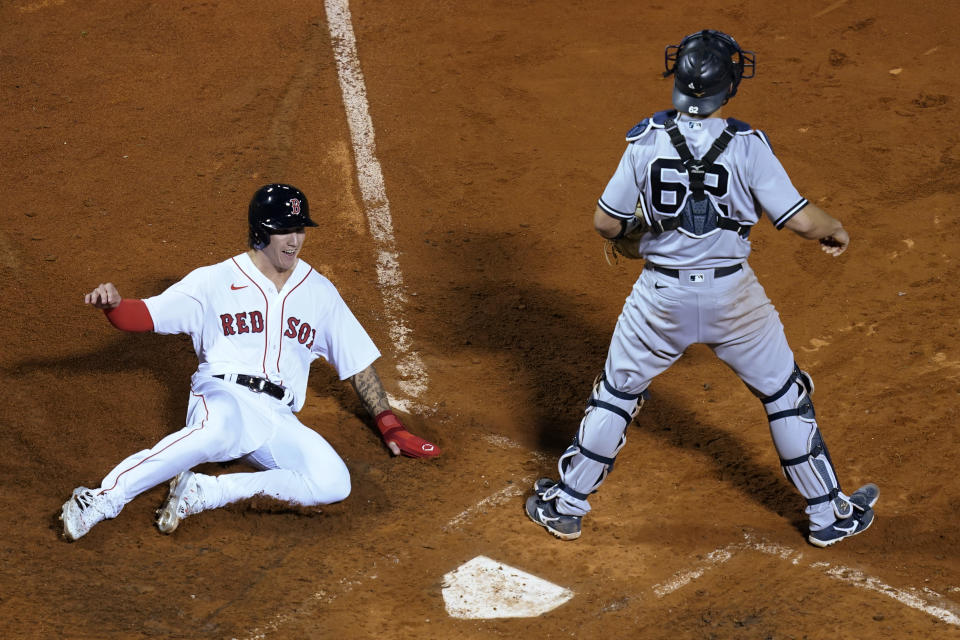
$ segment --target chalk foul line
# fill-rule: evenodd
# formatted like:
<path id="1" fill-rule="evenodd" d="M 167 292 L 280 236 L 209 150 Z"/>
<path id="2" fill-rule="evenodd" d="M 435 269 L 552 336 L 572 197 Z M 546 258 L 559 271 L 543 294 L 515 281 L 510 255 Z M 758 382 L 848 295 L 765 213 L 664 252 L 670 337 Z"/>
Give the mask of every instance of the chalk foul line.
<path id="1" fill-rule="evenodd" d="M 960 606 L 930 589 L 896 588 L 855 568 L 818 561 L 808 564 L 809 568 L 817 570 L 832 578 L 859 588 L 879 593 L 949 624 L 960 626 Z M 708 571 L 730 560 L 737 552 L 754 551 L 778 557 L 795 565 L 799 565 L 804 553 L 778 544 L 757 541 L 747 532 L 743 542 L 731 544 L 713 551 L 706 555 L 704 559 L 689 569 L 676 573 L 670 580 L 652 587 L 654 594 L 661 598 L 680 589 L 701 577 Z"/>
<path id="2" fill-rule="evenodd" d="M 448 531 L 459 528 L 463 524 L 479 513 L 484 513 L 486 509 L 495 507 L 508 501 L 514 497 L 519 496 L 529 491 L 529 485 L 533 482 L 533 477 L 526 477 L 520 480 L 518 484 L 512 484 L 497 492 L 481 500 L 477 503 L 466 509 L 450 520 L 447 524 L 442 527 L 442 531 Z"/>
<path id="3" fill-rule="evenodd" d="M 530 476 L 526 476 L 489 496 L 482 499 L 455 516 L 440 529 L 445 532 L 458 529 L 468 521 L 477 515 L 485 513 L 489 509 L 496 507 L 530 491 L 534 478 Z M 484 434 L 483 439 L 495 446 L 505 449 L 521 449 L 531 456 L 533 460 L 541 464 L 546 462 L 547 456 L 537 451 L 528 451 L 520 444 L 504 436 L 493 434 Z"/>
<path id="4" fill-rule="evenodd" d="M 389 333 L 397 361 L 397 370 L 401 379 L 398 384 L 402 392 L 411 398 L 420 398 L 428 387 L 428 376 L 421 357 L 412 347 L 410 337 L 411 332 L 403 317 L 403 306 L 407 299 L 398 260 L 390 210 L 380 163 L 376 156 L 375 136 L 367 99 L 364 79 L 361 68 L 348 0 L 325 0 L 325 9 L 355 160 L 359 187 L 371 234 L 377 247 L 377 262 L 376 266 L 378 285 L 382 293 Z M 398 408 L 406 410 L 417 408 L 414 403 L 401 400 L 397 402 Z"/>

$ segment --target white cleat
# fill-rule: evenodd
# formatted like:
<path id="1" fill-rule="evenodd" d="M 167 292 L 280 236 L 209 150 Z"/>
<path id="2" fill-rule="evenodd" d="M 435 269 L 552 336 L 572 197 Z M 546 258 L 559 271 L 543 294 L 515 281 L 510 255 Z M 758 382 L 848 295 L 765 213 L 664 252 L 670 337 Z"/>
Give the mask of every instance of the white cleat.
<path id="1" fill-rule="evenodd" d="M 203 502 L 196 476 L 192 471 L 183 471 L 171 480 L 169 494 L 164 504 L 158 512 L 157 525 L 160 531 L 167 534 L 174 532 L 182 520 L 203 510 Z"/>
<path id="2" fill-rule="evenodd" d="M 69 541 L 76 541 L 90 531 L 92 527 L 106 518 L 106 499 L 103 494 L 85 487 L 79 487 L 73 490 L 72 497 L 64 503 L 61 510 L 60 519 L 63 523 L 63 535 Z"/>

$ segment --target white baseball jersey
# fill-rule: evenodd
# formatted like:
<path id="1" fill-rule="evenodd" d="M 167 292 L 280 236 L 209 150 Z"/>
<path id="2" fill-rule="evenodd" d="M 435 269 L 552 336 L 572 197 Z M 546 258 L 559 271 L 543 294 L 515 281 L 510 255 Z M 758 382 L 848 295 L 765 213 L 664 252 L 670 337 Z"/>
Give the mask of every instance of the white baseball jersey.
<path id="1" fill-rule="evenodd" d="M 159 295 L 145 300 L 157 333 L 166 334 L 186 333 L 191 336 L 199 361 L 195 377 L 236 373 L 261 377 L 294 391 L 294 411 L 303 407 L 310 363 L 321 356 L 336 368 L 341 380 L 364 370 L 380 356 L 380 352 L 351 312 L 331 282 L 301 259 L 281 291 L 255 267 L 250 257 L 244 253 L 218 264 L 198 268 Z"/>
<path id="2" fill-rule="evenodd" d="M 773 152 L 766 135 L 732 119 L 738 131 L 705 178 L 706 194 L 723 216 L 747 225 L 757 224 L 764 210 L 778 229 L 809 202 L 799 194 Z M 639 208 L 647 222 L 675 217 L 690 196 L 689 181 L 677 152 L 663 126 L 671 112 L 660 112 L 638 124 L 626 136 L 630 143 L 599 201 L 599 206 L 612 217 L 629 220 Z M 706 268 L 726 266 L 743 262 L 750 253 L 750 242 L 738 234 L 716 229 L 707 237 L 692 237 L 681 230 L 659 234 L 646 233 L 639 245 L 641 255 L 655 264 L 676 268 Z M 727 125 L 727 121 L 717 118 L 698 120 L 681 115 L 675 119 L 693 155 L 701 159 Z"/>
<path id="3" fill-rule="evenodd" d="M 246 252 L 218 264 L 199 268 L 159 295 L 144 300 L 158 334 L 190 334 L 200 363 L 193 377 L 185 427 L 165 437 L 153 447 L 128 456 L 102 480 L 101 494 L 106 496 L 112 518 L 136 495 L 198 464 L 243 459 L 262 471 L 254 473 L 195 474 L 205 510 L 260 494 L 303 505 L 325 504 L 342 500 L 350 493 L 349 470 L 323 436 L 299 422 L 294 412 L 303 407 L 310 363 L 321 356 L 334 366 L 342 380 L 367 368 L 381 355 L 330 281 L 300 259 L 280 292 L 256 267 Z M 290 404 L 215 375 L 240 374 L 267 379 L 294 392 Z"/>

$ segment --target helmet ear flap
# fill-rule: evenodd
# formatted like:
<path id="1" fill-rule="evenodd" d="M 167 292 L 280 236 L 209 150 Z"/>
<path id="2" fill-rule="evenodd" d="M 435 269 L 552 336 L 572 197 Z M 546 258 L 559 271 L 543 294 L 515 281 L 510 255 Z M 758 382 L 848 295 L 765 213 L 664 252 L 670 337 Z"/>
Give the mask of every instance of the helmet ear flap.
<path id="1" fill-rule="evenodd" d="M 263 250 L 269 243 L 269 235 L 263 229 L 255 229 L 252 225 L 249 230 L 249 247 L 256 250 Z"/>
<path id="2" fill-rule="evenodd" d="M 256 209 L 254 203 L 251 203 L 248 218 L 248 241 L 250 248 L 257 250 L 263 250 L 269 243 L 269 232 L 262 226 L 258 208 Z"/>

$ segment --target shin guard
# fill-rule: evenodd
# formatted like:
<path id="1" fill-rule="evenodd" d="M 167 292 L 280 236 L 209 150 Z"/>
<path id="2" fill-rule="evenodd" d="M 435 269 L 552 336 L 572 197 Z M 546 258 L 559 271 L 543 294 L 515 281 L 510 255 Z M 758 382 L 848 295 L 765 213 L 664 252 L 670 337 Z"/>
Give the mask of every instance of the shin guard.
<path id="1" fill-rule="evenodd" d="M 850 516 L 853 508 L 847 496 L 842 493 L 830 456 L 817 424 L 812 399 L 813 383 L 811 377 L 796 366 L 786 384 L 774 395 L 761 398 L 767 412 L 771 433 L 784 474 L 807 501 L 807 512 L 814 526 L 824 526 L 836 520 Z"/>
<path id="2" fill-rule="evenodd" d="M 560 482 L 546 491 L 542 499 L 549 500 L 559 498 L 562 513 L 570 515 L 583 515 L 589 511 L 588 496 L 597 490 L 613 468 L 615 458 L 626 442 L 625 430 L 643 404 L 643 394 L 629 394 L 615 390 L 601 374 L 595 381 L 585 413 L 573 442 L 560 457 L 558 464 Z"/>

